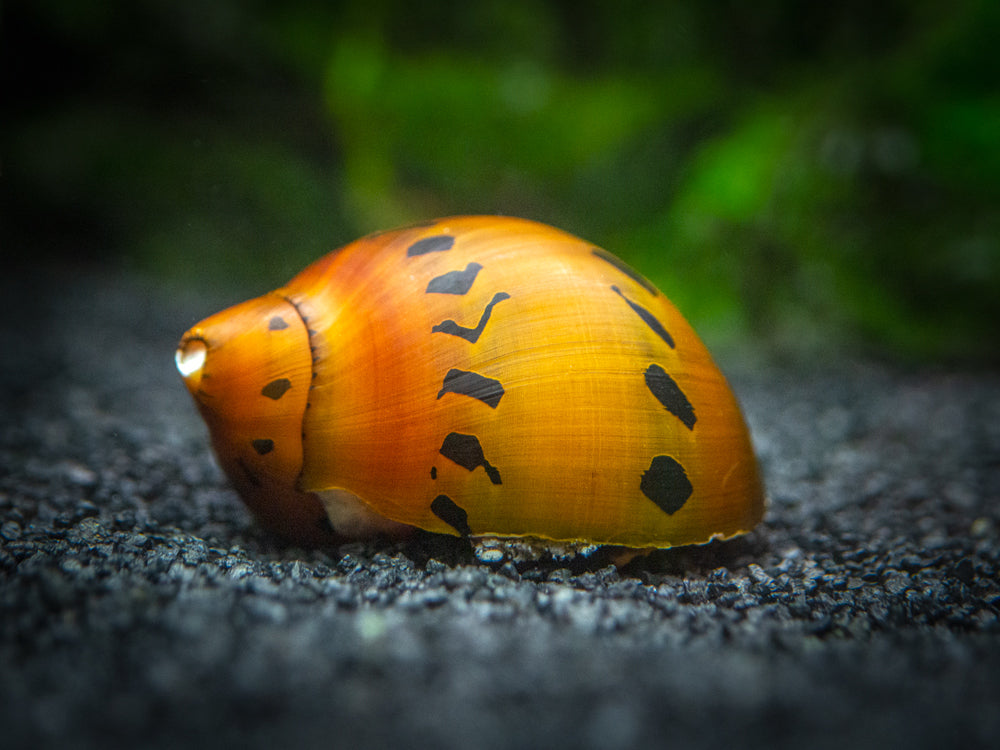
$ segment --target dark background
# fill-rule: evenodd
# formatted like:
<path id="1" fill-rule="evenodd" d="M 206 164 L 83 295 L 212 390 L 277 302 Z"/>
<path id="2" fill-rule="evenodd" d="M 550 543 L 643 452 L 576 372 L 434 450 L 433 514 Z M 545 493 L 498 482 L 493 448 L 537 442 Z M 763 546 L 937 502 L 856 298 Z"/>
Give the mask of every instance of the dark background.
<path id="1" fill-rule="evenodd" d="M 95 262 L 240 294 L 276 286 L 316 256 L 365 233 L 428 217 L 458 213 L 509 213 L 556 224 L 620 254 L 655 280 L 714 345 L 756 336 L 785 348 L 814 350 L 844 341 L 907 357 L 995 362 L 1000 338 L 1000 149 L 999 61 L 994 45 L 1000 10 L 991 0 L 805 3 L 783 2 L 456 2 L 215 2 L 205 5 L 146 0 L 93 4 L 42 0 L 4 3 L 2 20 L 4 245 L 32 266 L 45 257 Z"/>
<path id="2" fill-rule="evenodd" d="M 1000 348 L 998 3 L 988 2 L 697 3 L 389 2 L 33 2 L 3 3 L 0 282 L 0 747 L 595 747 L 992 747 L 1000 733 Z M 736 541 L 661 551 L 619 570 L 602 558 L 479 565 L 459 540 L 423 537 L 405 544 L 363 543 L 317 550 L 292 547 L 256 526 L 222 476 L 171 358 L 180 333 L 205 315 L 276 286 L 325 251 L 374 230 L 442 214 L 514 213 L 558 225 L 620 254 L 657 282 L 700 331 L 742 400 L 770 497 L 763 524 Z"/>

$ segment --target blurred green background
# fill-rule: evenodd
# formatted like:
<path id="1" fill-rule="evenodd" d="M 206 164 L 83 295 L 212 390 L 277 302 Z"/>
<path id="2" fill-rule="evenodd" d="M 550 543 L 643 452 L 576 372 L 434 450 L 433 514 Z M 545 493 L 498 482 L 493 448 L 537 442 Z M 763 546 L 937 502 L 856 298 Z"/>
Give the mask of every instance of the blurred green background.
<path id="1" fill-rule="evenodd" d="M 362 234 L 423 218 L 459 213 L 513 213 L 559 226 L 616 252 L 654 280 L 679 306 L 711 345 L 750 340 L 798 353 L 858 346 L 906 359 L 996 363 L 1000 331 L 1000 3 L 992 0 L 849 2 L 546 2 L 519 0 L 336 3 L 215 0 L 211 2 L 33 0 L 2 5 L 3 146 L 3 245 L 8 264 L 77 263 L 155 274 L 170 283 L 238 290 L 243 298 L 280 284 L 311 259 Z"/>

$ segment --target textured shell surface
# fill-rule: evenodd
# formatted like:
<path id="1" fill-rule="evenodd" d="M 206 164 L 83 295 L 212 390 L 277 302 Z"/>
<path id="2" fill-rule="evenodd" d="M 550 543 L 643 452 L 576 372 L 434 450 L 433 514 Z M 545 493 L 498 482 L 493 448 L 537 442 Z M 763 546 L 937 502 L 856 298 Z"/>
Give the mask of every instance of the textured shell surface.
<path id="1" fill-rule="evenodd" d="M 525 537 L 556 542 L 654 547 L 707 542 L 748 532 L 763 516 L 764 495 L 747 428 L 734 395 L 704 345 L 670 301 L 649 282 L 605 250 L 544 224 L 503 217 L 453 217 L 362 238 L 316 261 L 280 289 L 212 316 L 185 333 L 177 352 L 177 364 L 208 426 L 219 462 L 253 510 L 278 532 L 302 541 L 323 541 L 332 530 L 341 536 L 401 535 L 412 529 L 476 537 Z"/>

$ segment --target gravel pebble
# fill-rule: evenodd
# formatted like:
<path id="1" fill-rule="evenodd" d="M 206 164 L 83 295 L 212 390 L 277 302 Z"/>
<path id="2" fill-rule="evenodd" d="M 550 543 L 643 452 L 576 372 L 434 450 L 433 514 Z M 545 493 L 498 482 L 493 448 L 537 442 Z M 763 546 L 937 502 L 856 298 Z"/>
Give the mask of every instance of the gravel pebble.
<path id="1" fill-rule="evenodd" d="M 182 329 L 223 302 L 178 296 L 132 279 L 53 272 L 0 284 L 0 294 L 13 311 L 0 328 L 2 351 L 32 353 L 31 359 L 0 359 L 0 719 L 4 747 L 230 746 L 403 744 L 430 747 L 634 747 L 674 743 L 695 747 L 989 746 L 1000 731 L 1000 426 L 1000 380 L 996 373 L 888 366 L 850 358 L 806 365 L 720 358 L 745 406 L 769 489 L 770 504 L 763 526 L 746 537 L 703 547 L 658 551 L 619 570 L 600 557 L 521 563 L 479 560 L 459 540 L 426 535 L 391 547 L 357 543 L 319 551 L 289 547 L 259 530 L 225 482 L 207 448 L 207 436 L 172 366 L 173 347 Z"/>

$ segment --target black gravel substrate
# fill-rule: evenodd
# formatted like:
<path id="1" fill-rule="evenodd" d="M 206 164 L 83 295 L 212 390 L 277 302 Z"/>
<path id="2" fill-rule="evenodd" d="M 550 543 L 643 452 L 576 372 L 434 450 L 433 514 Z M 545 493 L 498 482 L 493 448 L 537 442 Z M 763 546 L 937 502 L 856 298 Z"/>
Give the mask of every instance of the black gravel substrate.
<path id="1" fill-rule="evenodd" d="M 0 739 L 2 747 L 358 747 L 363 745 L 446 748 L 627 747 L 995 747 L 1000 733 L 1000 379 L 998 373 L 897 368 L 835 358 L 808 366 L 723 360 L 747 413 L 772 499 L 764 523 L 746 538 L 704 547 L 663 551 L 619 571 L 600 560 L 489 567 L 477 564 L 458 540 L 425 537 L 400 545 L 356 544 L 322 551 L 289 548 L 258 530 L 224 480 L 207 449 L 207 435 L 172 365 L 173 348 L 182 330 L 221 304 L 123 280 L 65 271 L 0 281 L 4 309 L 0 335 Z"/>

